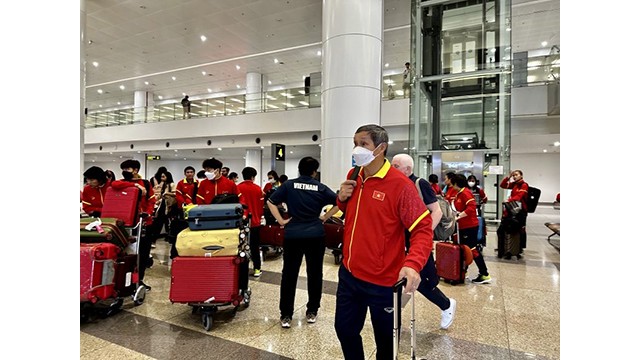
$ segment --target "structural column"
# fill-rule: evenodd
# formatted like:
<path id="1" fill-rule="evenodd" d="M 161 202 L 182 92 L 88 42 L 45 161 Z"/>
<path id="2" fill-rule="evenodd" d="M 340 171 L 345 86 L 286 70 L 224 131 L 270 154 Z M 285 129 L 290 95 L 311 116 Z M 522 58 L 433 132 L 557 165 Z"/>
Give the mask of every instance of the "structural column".
<path id="1" fill-rule="evenodd" d="M 353 147 L 353 135 L 359 126 L 367 124 L 380 124 L 380 112 L 382 93 L 381 85 L 382 81 L 383 21 L 384 9 L 382 0 L 361 0 L 357 1 L 325 0 L 323 4 L 322 66 L 321 149 L 321 166 L 322 182 L 335 190 L 345 178 L 348 171 L 352 166 L 351 154 Z"/>
<path id="2" fill-rule="evenodd" d="M 140 123 L 149 122 L 153 121 L 154 104 L 153 93 L 142 90 L 138 90 L 134 92 L 134 110 L 133 123 Z M 182 114 L 182 107 L 179 103 L 176 107 L 177 111 L 179 110 L 180 118 Z"/>
<path id="3" fill-rule="evenodd" d="M 245 110 L 247 113 L 252 112 L 259 112 L 263 110 L 262 103 L 263 79 L 263 75 L 259 73 L 251 72 L 246 74 L 246 103 Z"/>
<path id="4" fill-rule="evenodd" d="M 256 169 L 257 173 L 256 180 L 255 178 L 255 183 L 262 187 L 262 149 L 247 149 L 245 159 L 245 167 L 252 167 Z M 243 179 L 241 174 L 239 174 L 239 178 Z"/>
<path id="5" fill-rule="evenodd" d="M 79 173 L 80 181 L 80 187 L 82 190 L 84 183 L 84 179 L 83 174 L 85 170 L 84 157 L 84 141 L 85 119 L 86 95 L 85 97 L 86 87 L 86 75 L 85 44 L 86 20 L 86 9 L 85 0 L 81 0 L 80 3 L 80 58 L 80 175 Z"/>

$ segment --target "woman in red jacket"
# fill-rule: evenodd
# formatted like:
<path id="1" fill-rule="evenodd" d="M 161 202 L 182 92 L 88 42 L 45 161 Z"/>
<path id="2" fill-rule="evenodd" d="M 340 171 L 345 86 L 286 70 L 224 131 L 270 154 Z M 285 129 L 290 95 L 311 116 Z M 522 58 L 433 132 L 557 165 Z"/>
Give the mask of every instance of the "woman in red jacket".
<path id="1" fill-rule="evenodd" d="M 456 220 L 459 231 L 459 243 L 473 249 L 477 246 L 477 236 L 479 224 L 476 211 L 476 204 L 474 196 L 467 187 L 467 180 L 465 176 L 461 174 L 456 174 L 450 181 L 453 189 L 455 189 L 456 194 L 453 200 L 454 209 L 458 212 Z M 476 284 L 484 284 L 492 282 L 487 268 L 481 252 L 477 251 L 473 251 L 474 260 L 479 270 L 479 275 L 471 281 Z"/>

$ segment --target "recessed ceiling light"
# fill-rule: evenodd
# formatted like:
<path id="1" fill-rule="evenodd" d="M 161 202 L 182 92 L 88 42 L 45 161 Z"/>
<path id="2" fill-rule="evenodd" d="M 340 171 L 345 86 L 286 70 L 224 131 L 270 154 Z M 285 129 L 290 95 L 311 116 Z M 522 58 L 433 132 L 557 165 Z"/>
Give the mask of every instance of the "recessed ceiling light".
<path id="1" fill-rule="evenodd" d="M 205 76 L 206 76 L 206 71 L 202 71 L 202 75 Z"/>
<path id="2" fill-rule="evenodd" d="M 276 64 L 280 62 L 278 60 L 276 57 L 274 60 L 274 64 L 275 62 Z"/>
<path id="3" fill-rule="evenodd" d="M 149 82 L 147 81 L 143 82 L 146 84 L 144 85 L 149 85 Z"/>
<path id="4" fill-rule="evenodd" d="M 208 88 L 207 90 L 210 94 L 212 91 L 212 89 Z"/>
<path id="5" fill-rule="evenodd" d="M 508 27 L 506 29 L 507 32 L 511 31 L 511 29 L 512 28 Z"/>
<path id="6" fill-rule="evenodd" d="M 389 67 L 389 63 L 385 63 L 384 67 L 387 68 Z"/>
<path id="7" fill-rule="evenodd" d="M 547 46 L 548 42 L 546 41 L 542 41 L 541 44 L 543 47 Z"/>
<path id="8" fill-rule="evenodd" d="M 319 49 L 317 52 L 317 56 L 321 56 L 322 54 L 322 53 Z"/>
<path id="9" fill-rule="evenodd" d="M 174 149 L 174 152 L 178 152 L 178 150 L 176 149 Z"/>
<path id="10" fill-rule="evenodd" d="M 175 82 L 176 78 L 175 76 L 174 76 L 172 76 L 172 80 L 174 80 Z"/>
<path id="11" fill-rule="evenodd" d="M 554 142 L 553 145 L 557 147 L 560 146 L 560 142 L 558 141 Z"/>
<path id="12" fill-rule="evenodd" d="M 201 35 L 200 38 L 202 42 L 206 41 L 207 39 L 207 37 L 203 35 Z"/>
<path id="13" fill-rule="evenodd" d="M 261 149 L 264 149 L 264 146 L 261 146 Z"/>
<path id="14" fill-rule="evenodd" d="M 163 96 L 162 97 L 161 95 L 157 97 L 161 100 L 163 99 Z"/>
<path id="15" fill-rule="evenodd" d="M 543 149 L 543 152 L 546 153 L 547 151 L 547 149 Z"/>
<path id="16" fill-rule="evenodd" d="M 94 67 L 98 67 L 99 65 L 99 63 L 95 61 L 92 63 Z"/>
<path id="17" fill-rule="evenodd" d="M 103 107 L 100 103 L 99 107 L 102 108 Z"/>
<path id="18" fill-rule="evenodd" d="M 222 151 L 222 148 L 220 147 L 216 148 L 220 151 Z"/>
<path id="19" fill-rule="evenodd" d="M 98 89 L 97 91 L 100 95 L 101 93 L 102 95 L 103 91 L 102 89 Z"/>
<path id="20" fill-rule="evenodd" d="M 240 66 L 238 65 L 235 66 L 237 70 L 240 70 Z"/>
<path id="21" fill-rule="evenodd" d="M 268 80 L 268 84 L 271 85 L 272 84 L 271 80 Z"/>
<path id="22" fill-rule="evenodd" d="M 293 151 L 290 151 L 290 154 L 293 154 Z"/>
<path id="23" fill-rule="evenodd" d="M 120 87 L 119 87 L 121 90 L 125 90 L 125 86 L 124 85 L 120 85 Z"/>
<path id="24" fill-rule="evenodd" d="M 121 104 L 118 100 L 117 105 L 121 105 Z"/>
<path id="25" fill-rule="evenodd" d="M 240 89 L 240 85 L 238 84 L 235 86 L 239 89 Z"/>

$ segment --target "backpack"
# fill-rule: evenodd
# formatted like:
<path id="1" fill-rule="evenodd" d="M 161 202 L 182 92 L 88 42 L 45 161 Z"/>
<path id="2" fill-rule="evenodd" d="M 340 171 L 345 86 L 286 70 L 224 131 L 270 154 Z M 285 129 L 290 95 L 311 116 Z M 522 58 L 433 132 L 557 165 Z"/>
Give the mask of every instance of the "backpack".
<path id="1" fill-rule="evenodd" d="M 541 190 L 537 188 L 529 186 L 527 195 L 526 200 L 526 205 L 528 214 L 529 213 L 534 213 L 537 207 L 541 194 Z"/>
<path id="2" fill-rule="evenodd" d="M 435 195 L 442 212 L 442 217 L 433 232 L 433 240 L 448 240 L 452 236 L 455 231 L 455 215 L 449 203 L 445 199 L 442 195 Z M 422 178 L 416 178 L 415 184 L 421 199 L 424 201 L 421 189 L 419 185 L 419 180 Z"/>

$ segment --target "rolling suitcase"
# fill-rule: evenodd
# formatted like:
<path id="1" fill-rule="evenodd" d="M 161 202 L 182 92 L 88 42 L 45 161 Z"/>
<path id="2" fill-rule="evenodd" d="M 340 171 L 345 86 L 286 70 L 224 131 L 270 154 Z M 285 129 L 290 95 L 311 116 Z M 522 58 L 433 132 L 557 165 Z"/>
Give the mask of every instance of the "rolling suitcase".
<path id="1" fill-rule="evenodd" d="M 117 190 L 111 187 L 108 188 L 105 194 L 101 216 L 107 218 L 116 218 L 122 220 L 125 227 L 132 227 L 136 225 L 138 220 L 138 205 L 141 192 L 137 187 L 133 186 L 121 190 Z"/>
<path id="2" fill-rule="evenodd" d="M 343 238 L 344 227 L 343 220 L 339 218 L 334 217 L 330 217 L 324 224 L 325 236 L 325 244 L 327 248 L 331 249 L 334 256 L 334 264 L 339 265 L 343 258 L 342 250 Z"/>
<path id="3" fill-rule="evenodd" d="M 114 244 L 123 249 L 128 246 L 132 239 L 125 228 L 122 220 L 114 218 L 80 218 L 80 243 L 102 243 L 106 242 Z M 91 230 L 87 230 L 88 226 Z"/>
<path id="4" fill-rule="evenodd" d="M 435 251 L 436 272 L 444 281 L 453 285 L 464 283 L 466 274 L 467 267 L 465 261 L 465 255 L 462 247 L 458 242 L 460 238 L 459 232 L 456 225 L 455 241 L 450 242 L 446 241 L 441 241 L 436 244 Z"/>
<path id="5" fill-rule="evenodd" d="M 213 257 L 185 257 L 179 256 L 173 259 L 171 271 L 171 281 L 169 297 L 171 302 L 186 303 L 231 303 L 238 305 L 243 298 L 239 290 L 242 288 L 240 265 L 248 261 L 237 256 Z M 246 276 L 248 283 L 248 272 Z"/>
<path id="6" fill-rule="evenodd" d="M 406 285 L 407 281 L 405 277 L 399 281 L 393 286 L 394 294 L 393 304 L 394 318 L 394 327 L 393 336 L 394 340 L 393 349 L 393 356 L 394 360 L 398 359 L 399 352 L 400 334 L 401 314 L 401 310 L 402 288 Z M 410 322 L 411 344 L 411 355 L 410 359 L 416 359 L 416 350 L 417 346 L 416 344 L 415 313 L 415 292 L 411 292 L 411 315 Z"/>
<path id="7" fill-rule="evenodd" d="M 260 227 L 260 242 L 261 246 L 283 247 L 284 241 L 284 227 L 277 225 L 264 225 Z"/>
<path id="8" fill-rule="evenodd" d="M 188 225 L 191 230 L 205 230 L 228 229 L 241 227 L 242 223 L 242 217 L 244 212 L 242 204 L 211 204 L 209 205 L 198 205 L 187 210 L 186 214 Z"/>
<path id="9" fill-rule="evenodd" d="M 486 224 L 483 217 L 479 216 L 478 215 L 478 220 L 479 222 L 477 238 L 478 240 L 478 244 L 483 246 L 484 248 L 486 245 L 486 233 L 487 235 L 486 228 Z"/>
<path id="10" fill-rule="evenodd" d="M 237 256 L 239 252 L 240 238 L 240 230 L 236 228 L 232 229 L 206 230 L 200 230 L 196 231 L 186 228 L 179 233 L 176 240 L 176 249 L 179 257 L 188 256 L 202 256 L 206 257 L 221 256 Z"/>
<path id="11" fill-rule="evenodd" d="M 115 284 L 115 262 L 121 250 L 118 246 L 110 243 L 104 243 L 86 244 L 80 243 L 80 301 L 95 303 L 98 301 L 116 297 Z"/>

